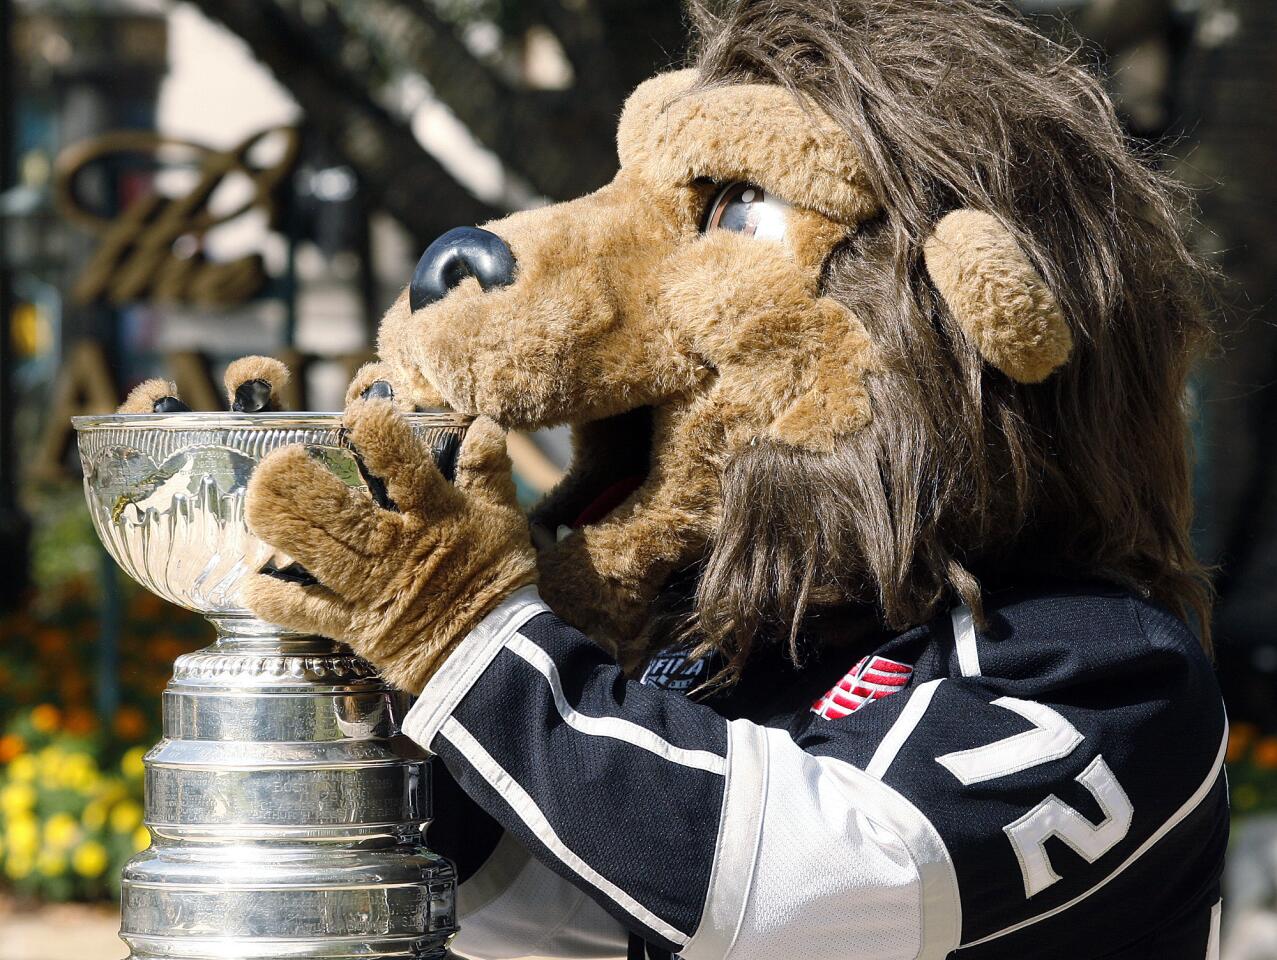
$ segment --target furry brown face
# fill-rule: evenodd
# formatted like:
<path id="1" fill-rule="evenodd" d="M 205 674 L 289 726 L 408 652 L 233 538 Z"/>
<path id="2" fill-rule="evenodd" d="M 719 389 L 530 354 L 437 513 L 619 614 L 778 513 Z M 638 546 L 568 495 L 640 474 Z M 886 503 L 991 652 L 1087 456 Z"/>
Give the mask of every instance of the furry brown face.
<path id="1" fill-rule="evenodd" d="M 561 614 L 599 639 L 621 646 L 641 628 L 652 600 L 672 572 L 700 557 L 718 525 L 724 465 L 742 448 L 762 438 L 821 453 L 871 420 L 864 380 L 881 364 L 862 323 L 843 304 L 821 293 L 822 270 L 833 251 L 879 209 L 848 137 L 812 103 L 764 83 L 698 87 L 693 70 L 659 76 L 641 86 L 627 104 L 618 132 L 621 171 L 610 185 L 580 200 L 516 214 L 485 226 L 507 244 L 518 266 L 512 284 L 485 290 L 477 278 L 464 279 L 437 302 L 413 312 L 403 296 L 382 321 L 380 354 L 422 400 L 437 395 L 458 410 L 489 415 L 508 427 L 527 429 L 565 423 L 573 426 L 577 453 L 568 476 L 534 514 L 541 538 L 542 593 Z M 1020 380 L 1042 379 L 1067 357 L 1071 341 L 1053 300 L 1003 227 L 970 213 L 966 221 L 942 226 L 926 255 L 939 289 L 986 358 Z M 762 210 L 741 209 L 766 196 L 783 202 L 765 228 L 753 229 Z"/>

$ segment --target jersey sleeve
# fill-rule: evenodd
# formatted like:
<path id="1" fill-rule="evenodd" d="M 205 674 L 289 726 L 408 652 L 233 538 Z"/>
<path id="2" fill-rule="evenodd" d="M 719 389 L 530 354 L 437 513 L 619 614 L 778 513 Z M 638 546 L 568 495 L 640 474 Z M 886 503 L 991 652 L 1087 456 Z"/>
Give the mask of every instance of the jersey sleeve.
<path id="1" fill-rule="evenodd" d="M 492 923 L 461 919 L 460 949 L 477 958 L 527 955 L 578 956 L 582 944 L 614 945 L 600 916 L 656 947 L 693 960 L 801 955 L 812 960 L 943 958 L 959 943 L 960 908 L 953 866 L 938 832 L 906 797 L 848 761 L 805 750 L 785 731 L 727 719 L 677 693 L 628 681 L 615 663 L 579 632 L 561 622 L 529 588 L 512 596 L 465 640 L 426 687 L 404 724 L 405 733 L 437 754 L 466 793 L 498 822 L 526 860 L 505 870 L 528 890 L 550 889 L 540 926 L 554 936 L 538 938 L 512 919 L 517 912 L 489 911 Z M 569 890 L 585 895 L 573 909 Z"/>
<path id="2" fill-rule="evenodd" d="M 450 945 L 451 952 L 465 958 L 496 960 L 531 956 L 561 958 L 565 960 L 610 960 L 626 956 L 627 931 L 582 890 L 536 861 L 512 834 L 505 834 L 481 869 L 458 886 L 458 908 L 459 932 Z"/>
<path id="3" fill-rule="evenodd" d="M 556 957 L 566 960 L 608 960 L 626 955 L 627 934 L 618 922 L 574 886 L 536 861 L 512 835 L 467 796 L 443 763 L 431 764 L 431 820 L 429 837 L 432 850 L 453 862 L 457 872 L 456 914 L 461 928 L 450 944 L 451 952 L 464 958 Z"/>

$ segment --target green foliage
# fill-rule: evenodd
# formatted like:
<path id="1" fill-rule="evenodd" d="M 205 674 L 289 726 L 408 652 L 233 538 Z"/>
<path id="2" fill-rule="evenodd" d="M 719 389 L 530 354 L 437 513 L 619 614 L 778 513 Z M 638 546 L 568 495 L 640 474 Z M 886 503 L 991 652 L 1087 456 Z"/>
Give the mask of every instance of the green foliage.
<path id="1" fill-rule="evenodd" d="M 1236 722 L 1230 731 L 1227 758 L 1231 806 L 1235 816 L 1242 817 L 1250 814 L 1277 811 L 1277 736 L 1261 736 L 1257 728 L 1250 724 Z"/>
<path id="2" fill-rule="evenodd" d="M 94 533 L 80 484 L 66 483 L 39 487 L 32 486 L 27 492 L 24 505 L 31 516 L 33 531 L 32 557 L 33 565 L 32 575 L 38 596 L 48 589 L 56 595 L 58 586 L 72 580 L 93 575 L 99 567 L 102 550 Z"/>

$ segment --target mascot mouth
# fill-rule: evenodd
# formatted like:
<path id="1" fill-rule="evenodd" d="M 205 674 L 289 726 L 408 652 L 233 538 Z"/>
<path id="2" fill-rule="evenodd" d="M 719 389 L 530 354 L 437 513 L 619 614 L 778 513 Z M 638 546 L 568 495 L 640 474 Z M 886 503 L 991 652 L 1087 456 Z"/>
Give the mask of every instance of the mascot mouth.
<path id="1" fill-rule="evenodd" d="M 603 523 L 625 508 L 635 494 L 646 482 L 652 470 L 653 408 L 645 406 L 573 428 L 573 463 L 564 477 L 533 510 L 531 516 L 533 539 L 538 550 L 543 550 L 588 527 Z"/>

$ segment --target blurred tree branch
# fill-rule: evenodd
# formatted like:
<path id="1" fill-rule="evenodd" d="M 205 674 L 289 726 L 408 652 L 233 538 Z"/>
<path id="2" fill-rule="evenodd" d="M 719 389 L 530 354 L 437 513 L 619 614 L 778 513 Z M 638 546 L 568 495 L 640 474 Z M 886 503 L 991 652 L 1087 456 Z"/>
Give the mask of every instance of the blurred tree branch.
<path id="1" fill-rule="evenodd" d="M 1208 467 L 1212 480 L 1207 509 L 1214 540 L 1207 546 L 1223 568 L 1216 582 L 1221 598 L 1217 620 L 1223 642 L 1270 643 L 1277 605 L 1277 445 L 1273 441 L 1277 410 L 1277 244 L 1273 237 L 1272 215 L 1277 206 L 1277 181 L 1272 172 L 1277 133 L 1277 47 L 1277 5 L 1270 0 L 1207 0 L 1203 6 L 1185 81 L 1196 143 L 1191 152 L 1185 151 L 1176 172 L 1198 191 L 1202 221 L 1195 226 L 1199 245 L 1211 255 L 1227 276 L 1226 296 L 1234 308 L 1223 317 L 1223 354 L 1210 365 L 1202 412 L 1209 427 Z M 1277 705 L 1270 705 L 1272 719 L 1277 719 Z"/>
<path id="2" fill-rule="evenodd" d="M 590 4 L 572 4 L 571 8 L 560 0 L 533 0 L 531 7 L 558 39 L 577 78 L 586 80 L 598 95 L 618 102 L 628 91 L 618 75 L 616 62 L 610 55 L 604 23 Z"/>
<path id="3" fill-rule="evenodd" d="M 257 57 L 296 98 L 311 125 L 358 173 L 372 201 L 382 206 L 423 244 L 453 225 L 482 222 L 498 214 L 494 208 L 476 199 L 420 146 L 407 124 L 378 103 L 356 73 L 320 47 L 305 24 L 270 0 L 192 0 L 207 16 L 220 22 L 243 39 Z"/>
<path id="4" fill-rule="evenodd" d="M 615 120 L 615 111 L 632 89 L 655 72 L 682 64 L 687 43 L 687 23 L 682 11 L 682 0 L 521 0 L 530 13 L 555 34 L 575 72 L 579 83 L 594 89 L 596 98 L 608 101 L 611 120 Z"/>
<path id="5" fill-rule="evenodd" d="M 538 192 L 557 200 L 603 185 L 615 173 L 614 129 L 622 102 L 632 88 L 656 70 L 682 59 L 684 25 L 679 0 L 495 0 L 487 4 L 452 3 L 445 12 L 441 0 L 192 0 L 202 10 L 240 36 L 300 103 L 312 125 L 360 175 L 371 197 L 423 240 L 454 224 L 482 222 L 498 212 L 473 197 L 415 140 L 407 117 L 399 116 L 384 97 L 395 77 L 413 73 L 425 79 L 435 95 L 502 164 Z M 556 40 L 573 73 L 568 89 L 538 89 L 523 81 L 518 65 L 532 26 L 544 27 Z M 502 30 L 499 52 L 517 67 L 509 70 L 474 53 L 461 32 L 471 22 Z"/>
<path id="6" fill-rule="evenodd" d="M 1168 30 L 1172 13 L 1170 0 L 1093 0 L 1079 13 L 1077 25 L 1081 33 L 1111 51 L 1118 51 L 1136 44 L 1151 36 L 1163 34 Z"/>
<path id="7" fill-rule="evenodd" d="M 610 127 L 615 101 L 592 84 L 580 84 L 572 90 L 532 90 L 513 86 L 471 53 L 452 26 L 423 0 L 327 0 L 337 11 L 395 62 L 422 75 L 473 135 L 538 190 L 554 199 L 568 197 L 608 181 L 617 165 L 604 122 Z"/>

